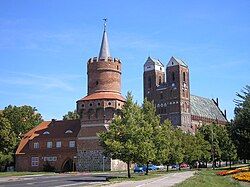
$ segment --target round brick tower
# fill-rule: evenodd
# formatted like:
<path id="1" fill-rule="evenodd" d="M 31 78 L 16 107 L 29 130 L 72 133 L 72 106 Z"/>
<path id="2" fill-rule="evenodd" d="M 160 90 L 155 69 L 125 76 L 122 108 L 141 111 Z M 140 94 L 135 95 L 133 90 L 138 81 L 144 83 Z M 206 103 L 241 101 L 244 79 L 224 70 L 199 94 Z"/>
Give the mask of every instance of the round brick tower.
<path id="1" fill-rule="evenodd" d="M 81 128 L 77 137 L 77 169 L 80 171 L 103 170 L 104 165 L 106 170 L 124 169 L 120 161 L 115 161 L 110 158 L 104 158 L 102 153 L 104 149 L 99 144 L 99 140 L 97 133 L 107 131 L 108 127 L 115 115 L 119 113 L 125 101 L 125 100 L 121 94 L 121 61 L 116 58 L 112 58 L 110 54 L 108 39 L 106 29 L 106 21 L 105 19 L 104 29 L 100 51 L 98 57 L 90 58 L 87 63 L 88 83 L 88 95 L 77 101 L 77 111 L 81 119 Z M 115 164 L 118 168 L 114 168 Z"/>

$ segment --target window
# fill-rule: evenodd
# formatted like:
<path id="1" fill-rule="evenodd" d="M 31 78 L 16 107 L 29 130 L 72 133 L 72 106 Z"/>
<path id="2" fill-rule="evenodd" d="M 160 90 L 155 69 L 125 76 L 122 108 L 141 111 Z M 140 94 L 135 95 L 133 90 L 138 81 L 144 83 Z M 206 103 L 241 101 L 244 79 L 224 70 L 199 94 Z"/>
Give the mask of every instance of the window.
<path id="1" fill-rule="evenodd" d="M 159 78 L 159 86 L 162 82 L 161 76 L 160 75 Z"/>
<path id="2" fill-rule="evenodd" d="M 98 83 L 100 82 L 96 81 L 96 85 L 100 84 Z"/>
<path id="3" fill-rule="evenodd" d="M 172 72 L 172 81 L 175 81 L 175 74 L 176 73 Z"/>
<path id="4" fill-rule="evenodd" d="M 70 130 L 65 131 L 65 134 L 69 134 L 73 133 L 73 131 L 69 129 Z"/>
<path id="5" fill-rule="evenodd" d="M 39 142 L 35 142 L 34 145 L 34 149 L 38 149 L 39 147 Z"/>
<path id="6" fill-rule="evenodd" d="M 152 84 L 151 77 L 148 77 L 148 88 L 151 88 Z"/>
<path id="7" fill-rule="evenodd" d="M 51 142 L 47 142 L 47 148 L 52 148 L 52 142 L 50 141 Z"/>
<path id="8" fill-rule="evenodd" d="M 75 141 L 69 141 L 69 147 L 72 147 L 70 148 L 75 147 Z"/>
<path id="9" fill-rule="evenodd" d="M 56 148 L 60 148 L 61 146 L 61 141 L 57 141 L 56 144 Z"/>
<path id="10" fill-rule="evenodd" d="M 44 161 L 49 161 L 49 162 L 53 161 L 57 161 L 57 157 L 55 156 L 50 156 L 48 157 L 43 157 Z"/>
<path id="11" fill-rule="evenodd" d="M 186 79 L 186 75 L 184 71 L 183 73 L 183 80 L 185 83 Z"/>
<path id="12" fill-rule="evenodd" d="M 163 99 L 163 93 L 161 91 L 160 95 L 160 99 Z"/>
<path id="13" fill-rule="evenodd" d="M 108 105 L 111 105 L 111 102 L 108 102 Z"/>
<path id="14" fill-rule="evenodd" d="M 39 157 L 31 157 L 31 166 L 38 166 L 39 164 Z"/>

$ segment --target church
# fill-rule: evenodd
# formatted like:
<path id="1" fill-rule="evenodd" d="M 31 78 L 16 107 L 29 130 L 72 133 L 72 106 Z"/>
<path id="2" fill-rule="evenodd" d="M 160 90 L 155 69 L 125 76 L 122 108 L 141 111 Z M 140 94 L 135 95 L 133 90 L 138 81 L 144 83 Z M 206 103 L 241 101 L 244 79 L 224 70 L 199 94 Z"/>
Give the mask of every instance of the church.
<path id="1" fill-rule="evenodd" d="M 45 121 L 24 134 L 15 154 L 16 158 L 16 171 L 42 171 L 49 168 L 57 172 L 72 171 L 125 170 L 127 165 L 121 161 L 105 157 L 103 154 L 103 149 L 99 144 L 98 132 L 106 132 L 115 114 L 119 115 L 121 109 L 125 102 L 125 98 L 121 95 L 121 82 L 122 64 L 120 58 L 112 58 L 110 52 L 106 24 L 105 20 L 103 33 L 99 56 L 91 58 L 87 61 L 88 89 L 87 95 L 77 101 L 76 104 L 77 111 L 80 116 L 80 120 L 57 120 Z M 153 101 L 157 109 L 157 113 L 161 116 L 161 120 L 170 119 L 173 125 L 178 127 L 187 132 L 194 132 L 198 126 L 207 123 L 214 123 L 223 124 L 227 123 L 226 114 L 219 109 L 218 100 L 212 100 L 198 96 L 190 95 L 189 70 L 187 65 L 182 61 L 174 57 L 171 58 L 165 69 L 163 64 L 158 60 L 149 57 L 144 65 L 144 97 L 151 101 Z"/>

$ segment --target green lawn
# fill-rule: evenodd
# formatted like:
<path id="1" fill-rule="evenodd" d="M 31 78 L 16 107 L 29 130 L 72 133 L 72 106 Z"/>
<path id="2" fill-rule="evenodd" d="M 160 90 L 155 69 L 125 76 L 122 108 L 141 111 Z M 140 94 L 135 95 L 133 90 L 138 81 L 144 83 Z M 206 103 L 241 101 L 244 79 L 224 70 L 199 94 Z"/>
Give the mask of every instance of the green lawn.
<path id="1" fill-rule="evenodd" d="M 51 175 L 55 173 L 51 172 L 0 172 L 0 177 L 4 177 L 17 176 L 31 175 L 35 175 L 46 174 Z"/>
<path id="2" fill-rule="evenodd" d="M 250 187 L 250 183 L 246 183 L 240 182 L 234 180 L 231 175 L 225 176 L 220 176 L 216 175 L 216 172 L 218 172 L 218 170 L 204 169 L 195 174 L 193 177 L 175 186 L 178 187 Z"/>

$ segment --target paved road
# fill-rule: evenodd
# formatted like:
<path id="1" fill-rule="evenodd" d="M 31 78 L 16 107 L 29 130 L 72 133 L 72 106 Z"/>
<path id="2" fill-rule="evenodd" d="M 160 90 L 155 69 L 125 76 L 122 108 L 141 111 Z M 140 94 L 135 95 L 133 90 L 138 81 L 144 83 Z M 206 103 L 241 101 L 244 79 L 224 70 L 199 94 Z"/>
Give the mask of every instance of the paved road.
<path id="1" fill-rule="evenodd" d="M 47 175 L 35 176 L 9 177 L 0 178 L 0 187 L 27 187 L 31 186 L 42 187 L 46 186 L 47 187 L 63 187 L 94 186 L 100 186 L 104 185 L 114 187 L 148 187 L 152 186 L 163 187 L 173 186 L 173 185 L 181 182 L 194 175 L 194 171 L 184 171 L 186 172 L 175 173 L 171 173 L 164 175 L 160 177 L 149 179 L 141 181 L 131 181 L 113 184 L 112 185 L 107 182 L 107 178 L 112 175 L 112 176 L 116 175 L 120 176 L 120 174 L 116 174 L 112 173 L 113 174 L 104 174 L 106 173 L 100 174 L 79 173 L 73 174 L 58 174 L 46 176 Z"/>
<path id="2" fill-rule="evenodd" d="M 29 187 L 27 186 L 34 187 L 32 186 L 41 187 L 45 187 L 43 186 L 50 187 L 64 187 L 73 186 L 71 187 L 84 186 L 102 184 L 108 183 L 106 182 L 107 175 L 93 174 L 55 174 L 57 175 L 43 176 L 34 176 L 16 177 L 0 178 L 0 187 Z"/>
<path id="3" fill-rule="evenodd" d="M 168 187 L 173 186 L 178 183 L 182 182 L 187 179 L 193 176 L 195 172 L 196 171 L 184 171 L 186 172 L 173 173 L 167 174 L 160 177 L 155 178 L 141 181 L 133 181 L 118 183 L 111 185 L 108 186 L 110 187 L 155 187 L 153 186 L 162 187 Z"/>

